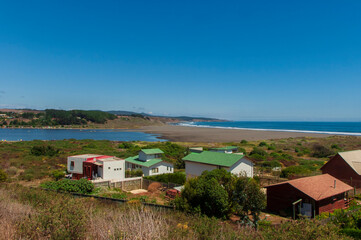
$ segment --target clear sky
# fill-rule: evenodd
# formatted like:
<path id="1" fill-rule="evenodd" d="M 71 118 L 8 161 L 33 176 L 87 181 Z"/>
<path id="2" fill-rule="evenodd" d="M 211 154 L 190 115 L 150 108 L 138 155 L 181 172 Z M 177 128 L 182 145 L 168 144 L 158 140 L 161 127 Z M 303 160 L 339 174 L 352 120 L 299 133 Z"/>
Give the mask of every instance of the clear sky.
<path id="1" fill-rule="evenodd" d="M 155 1 L 77 1 L 0 1 L 0 108 L 34 108 L 124 110 L 166 115 L 205 116 L 236 120 L 314 120 L 361 121 L 361 1 L 313 1 L 268 1 Z"/>

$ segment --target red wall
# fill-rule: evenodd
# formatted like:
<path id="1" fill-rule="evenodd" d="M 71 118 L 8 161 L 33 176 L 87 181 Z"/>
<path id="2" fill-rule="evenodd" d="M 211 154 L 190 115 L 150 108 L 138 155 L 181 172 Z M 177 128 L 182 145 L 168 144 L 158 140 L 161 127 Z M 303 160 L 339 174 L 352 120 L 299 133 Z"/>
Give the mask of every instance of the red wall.
<path id="1" fill-rule="evenodd" d="M 361 176 L 356 173 L 343 159 L 342 157 L 337 154 L 337 155 L 329 160 L 321 169 L 323 174 L 327 173 L 344 182 L 352 186 L 357 188 L 361 188 Z M 352 182 L 351 180 L 352 177 Z"/>

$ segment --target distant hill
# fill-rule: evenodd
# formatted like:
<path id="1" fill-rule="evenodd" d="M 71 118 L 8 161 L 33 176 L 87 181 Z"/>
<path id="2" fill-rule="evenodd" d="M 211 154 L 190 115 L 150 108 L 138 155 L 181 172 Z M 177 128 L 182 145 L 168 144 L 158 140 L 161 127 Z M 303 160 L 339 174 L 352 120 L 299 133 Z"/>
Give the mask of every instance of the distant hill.
<path id="1" fill-rule="evenodd" d="M 223 121 L 225 120 L 215 119 L 217 118 L 198 117 L 180 116 L 169 116 L 153 115 L 145 113 L 140 113 L 129 111 L 119 111 L 113 110 L 111 111 L 106 111 L 109 113 L 117 115 L 126 116 L 136 116 L 143 115 L 141 116 L 164 118 L 176 120 L 181 121 Z"/>

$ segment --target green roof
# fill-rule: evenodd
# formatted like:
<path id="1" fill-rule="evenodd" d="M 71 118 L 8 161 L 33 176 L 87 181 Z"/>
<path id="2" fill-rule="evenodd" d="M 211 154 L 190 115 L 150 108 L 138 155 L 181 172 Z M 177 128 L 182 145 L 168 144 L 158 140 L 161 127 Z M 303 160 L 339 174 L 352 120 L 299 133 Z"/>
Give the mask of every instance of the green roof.
<path id="1" fill-rule="evenodd" d="M 157 148 L 153 148 L 155 149 L 142 149 L 140 150 L 146 154 L 161 154 L 165 153 L 161 150 Z"/>
<path id="2" fill-rule="evenodd" d="M 192 153 L 184 157 L 182 160 L 187 161 L 195 162 L 213 165 L 228 167 L 230 167 L 236 163 L 238 161 L 244 157 L 243 155 L 233 154 L 229 154 L 217 152 L 204 151 L 200 153 Z"/>
<path id="3" fill-rule="evenodd" d="M 140 166 L 149 167 L 154 165 L 160 162 L 162 162 L 162 160 L 160 159 L 150 159 L 145 162 L 144 161 L 140 161 L 138 157 L 139 156 L 133 156 L 135 157 L 130 157 L 125 159 L 125 161 L 130 163 L 140 165 Z"/>
<path id="4" fill-rule="evenodd" d="M 209 148 L 212 150 L 229 150 L 238 149 L 238 147 L 236 146 L 225 146 L 227 147 L 213 148 Z"/>

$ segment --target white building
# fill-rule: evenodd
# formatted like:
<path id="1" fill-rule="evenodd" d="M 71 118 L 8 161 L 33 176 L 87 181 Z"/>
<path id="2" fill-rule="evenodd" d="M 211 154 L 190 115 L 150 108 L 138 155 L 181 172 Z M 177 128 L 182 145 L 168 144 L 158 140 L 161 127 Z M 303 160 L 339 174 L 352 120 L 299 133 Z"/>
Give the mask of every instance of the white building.
<path id="1" fill-rule="evenodd" d="M 109 180 L 115 180 L 119 181 L 124 180 L 125 176 L 125 160 L 117 158 L 113 156 L 100 155 L 90 154 L 85 154 L 81 155 L 72 156 L 68 157 L 67 166 L 68 172 L 72 174 L 73 179 L 87 178 L 90 180 L 100 179 Z"/>
<path id="2" fill-rule="evenodd" d="M 184 157 L 183 159 L 185 162 L 185 169 L 187 178 L 199 176 L 205 171 L 211 171 L 215 169 L 226 169 L 227 171 L 239 176 L 240 175 L 248 177 L 253 177 L 253 169 L 254 165 L 253 161 L 249 159 L 245 156 L 241 154 L 232 154 L 216 152 L 204 151 L 200 153 L 192 153 Z"/>
<path id="3" fill-rule="evenodd" d="M 165 162 L 161 159 L 163 152 L 162 150 L 158 149 L 142 149 L 139 153 L 139 155 L 125 159 L 126 164 L 125 166 L 127 170 L 132 170 L 141 169 L 145 177 L 146 176 L 159 175 L 159 174 L 172 173 L 174 172 L 174 168 L 173 164 L 166 162 Z"/>

